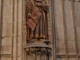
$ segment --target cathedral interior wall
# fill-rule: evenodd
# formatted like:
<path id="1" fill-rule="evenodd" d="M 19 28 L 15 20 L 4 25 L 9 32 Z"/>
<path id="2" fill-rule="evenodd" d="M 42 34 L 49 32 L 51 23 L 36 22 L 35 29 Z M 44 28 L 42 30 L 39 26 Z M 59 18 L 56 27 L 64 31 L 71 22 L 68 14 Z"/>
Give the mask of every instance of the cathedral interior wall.
<path id="1" fill-rule="evenodd" d="M 49 59 L 52 60 L 79 60 L 80 58 L 80 19 L 79 21 L 80 17 L 80 1 L 78 0 L 50 0 L 48 1 L 49 5 L 48 22 L 48 26 L 49 38 L 51 42 L 52 54 L 51 58 Z M 26 55 L 26 50 L 25 52 L 24 48 L 26 45 L 26 20 L 25 16 L 26 10 L 26 4 L 25 0 L 0 0 L 0 60 L 27 60 Z"/>

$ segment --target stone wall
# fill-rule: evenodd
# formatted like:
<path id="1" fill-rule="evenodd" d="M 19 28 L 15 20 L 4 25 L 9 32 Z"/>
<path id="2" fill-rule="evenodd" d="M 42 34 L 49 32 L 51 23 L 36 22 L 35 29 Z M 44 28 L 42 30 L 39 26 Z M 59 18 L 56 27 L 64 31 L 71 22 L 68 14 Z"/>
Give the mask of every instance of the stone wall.
<path id="1" fill-rule="evenodd" d="M 80 17 L 79 18 L 80 14 L 80 11 L 79 13 L 80 7 L 79 8 L 80 4 L 79 0 L 54 0 L 54 17 L 55 23 L 56 27 L 55 25 L 56 29 L 55 27 L 56 31 L 55 30 L 56 34 L 56 52 L 57 58 L 55 59 L 60 60 L 65 60 L 63 59 L 70 60 L 79 60 L 80 58 L 79 57 L 80 53 L 79 55 L 80 51 L 79 53 L 80 50 L 80 46 L 79 48 L 80 45 L 79 42 L 80 38 L 79 40 L 80 30 L 80 28 L 79 30 L 80 26 L 80 19 L 79 21 Z"/>
<path id="2" fill-rule="evenodd" d="M 49 6 L 48 21 L 48 25 L 49 39 L 51 42 L 52 51 L 52 55 L 50 59 L 53 60 L 78 60 L 80 59 L 79 55 L 80 57 L 80 19 L 79 21 L 80 17 L 80 1 L 78 0 L 48 0 Z M 24 48 L 26 45 L 26 28 L 25 11 L 26 4 L 25 0 L 0 0 L 0 58 L 1 58 L 0 60 L 27 60 L 26 55 L 26 51 L 25 53 Z"/>
<path id="3" fill-rule="evenodd" d="M 23 39 L 24 41 L 23 36 L 23 26 L 22 28 L 23 24 L 22 26 L 24 18 L 24 14 L 23 9 L 25 12 L 23 5 L 24 2 L 25 4 L 24 0 L 0 0 L 0 33 L 3 33 L 1 34 L 3 35 L 0 34 L 0 38 L 1 36 L 0 40 L 1 46 L 0 44 L 1 48 L 1 50 L 0 57 L 1 55 L 1 60 L 23 60 L 23 54 L 24 56 L 23 52 L 24 54 L 23 47 Z M 1 26 L 2 24 L 2 28 Z"/>

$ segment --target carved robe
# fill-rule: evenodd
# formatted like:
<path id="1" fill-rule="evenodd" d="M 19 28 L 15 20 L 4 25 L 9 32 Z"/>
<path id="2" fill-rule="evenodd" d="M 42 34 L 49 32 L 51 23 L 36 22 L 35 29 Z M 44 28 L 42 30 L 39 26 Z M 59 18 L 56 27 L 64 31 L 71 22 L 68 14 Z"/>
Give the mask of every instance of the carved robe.
<path id="1" fill-rule="evenodd" d="M 38 6 L 35 4 L 35 6 L 33 6 L 31 1 L 30 0 L 27 6 L 27 40 L 36 39 L 36 38 L 41 39 L 48 39 L 48 28 L 47 24 L 48 26 L 47 19 L 47 13 L 44 8 L 43 10 L 42 7 Z"/>

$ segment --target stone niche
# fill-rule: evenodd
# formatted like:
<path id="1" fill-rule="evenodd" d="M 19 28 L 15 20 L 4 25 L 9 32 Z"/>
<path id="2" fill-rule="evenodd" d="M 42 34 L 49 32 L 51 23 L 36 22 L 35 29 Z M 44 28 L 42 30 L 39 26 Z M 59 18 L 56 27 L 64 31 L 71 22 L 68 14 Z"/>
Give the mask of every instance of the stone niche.
<path id="1" fill-rule="evenodd" d="M 44 46 L 49 47 L 52 49 L 52 45 L 53 44 L 52 41 L 53 43 L 52 38 L 52 21 L 51 17 L 52 19 L 51 14 L 51 0 L 45 0 L 43 1 L 47 4 L 48 8 L 47 16 L 48 18 L 47 20 L 48 26 L 47 25 L 48 29 L 49 43 L 50 41 L 49 45 L 47 45 L 44 43 L 44 39 L 42 39 L 39 41 L 35 41 L 35 39 L 31 40 L 32 41 L 27 41 L 25 44 L 25 52 L 26 54 L 25 55 L 27 60 L 36 60 L 34 59 L 39 60 L 45 60 L 50 59 L 48 60 L 53 60 L 52 54 L 46 55 L 48 54 L 43 53 L 45 52 L 42 53 L 38 52 L 37 54 L 35 50 L 35 52 L 32 51 L 34 51 L 36 48 L 31 48 L 31 47 L 35 46 L 39 46 L 37 48 L 39 48 L 40 46 L 40 49 L 42 45 L 46 45 Z M 26 0 L 26 5 L 25 3 L 26 7 L 28 4 L 28 0 Z M 42 1 L 44 0 L 35 0 L 38 2 Z M 29 48 L 30 49 L 27 48 L 28 46 Z M 51 49 L 51 54 L 52 52 L 52 51 Z M 34 52 L 32 53 L 30 52 Z M 37 45 L 37 43 L 38 43 L 38 44 Z M 32 45 L 31 46 L 31 44 L 32 44 Z"/>
<path id="2" fill-rule="evenodd" d="M 26 6 L 28 2 L 28 0 L 0 0 L 0 44 L 1 42 L 0 47 L 0 59 L 3 60 L 28 60 L 26 59 L 31 60 L 33 59 L 34 60 L 35 55 L 31 54 L 29 54 L 27 55 L 25 48 L 26 47 L 28 43 L 26 43 L 26 33 L 27 35 L 26 28 L 26 13 L 25 15 L 26 11 Z M 45 0 L 49 7 L 49 10 L 47 14 L 48 20 L 48 33 L 50 42 L 51 42 L 49 46 L 52 48 L 52 43 L 53 45 L 52 41 L 53 43 L 52 36 L 52 24 L 51 9 L 51 1 L 53 0 Z M 45 55 L 43 54 L 41 59 L 46 60 Z M 37 60 L 40 59 L 40 55 L 38 53 L 38 57 Z M 53 60 L 53 58 L 54 57 L 50 56 L 50 59 Z M 40 1 L 42 0 L 37 0 Z"/>

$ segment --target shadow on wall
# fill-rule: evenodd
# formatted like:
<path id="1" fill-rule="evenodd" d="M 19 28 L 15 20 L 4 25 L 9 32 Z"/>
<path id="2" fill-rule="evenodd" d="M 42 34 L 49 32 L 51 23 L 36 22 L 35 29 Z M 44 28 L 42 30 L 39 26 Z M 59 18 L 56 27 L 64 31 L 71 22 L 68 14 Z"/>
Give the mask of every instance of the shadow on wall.
<path id="1" fill-rule="evenodd" d="M 3 15 L 3 8 L 4 0 L 1 0 L 1 11 L 0 22 L 0 60 L 1 60 L 1 53 L 2 41 L 2 27 L 3 23 L 2 25 Z"/>

